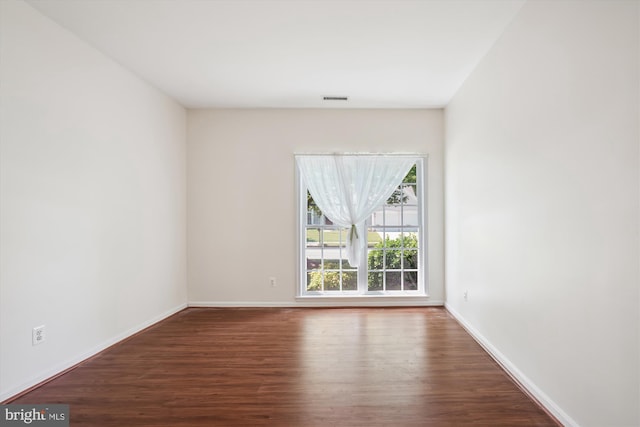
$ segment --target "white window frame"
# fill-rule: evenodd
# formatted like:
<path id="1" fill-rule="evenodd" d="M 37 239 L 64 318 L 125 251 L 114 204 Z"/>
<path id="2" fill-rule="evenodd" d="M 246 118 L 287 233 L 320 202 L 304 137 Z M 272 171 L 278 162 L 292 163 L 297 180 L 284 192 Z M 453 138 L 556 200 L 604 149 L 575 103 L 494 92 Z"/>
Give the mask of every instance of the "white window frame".
<path id="1" fill-rule="evenodd" d="M 297 226 L 297 297 L 304 297 L 396 297 L 423 297 L 428 296 L 428 272 L 427 255 L 428 251 L 427 240 L 428 233 L 427 224 L 427 156 L 418 154 L 416 162 L 416 194 L 418 198 L 418 276 L 417 281 L 418 285 L 416 290 L 406 290 L 400 291 L 396 290 L 368 291 L 367 251 L 362 255 L 358 269 L 358 283 L 357 290 L 349 291 L 307 291 L 306 248 L 307 206 L 307 188 L 302 181 L 301 173 L 295 166 Z M 366 226 L 367 231 L 370 225 L 368 220 Z M 365 238 L 369 236 L 367 232 Z"/>

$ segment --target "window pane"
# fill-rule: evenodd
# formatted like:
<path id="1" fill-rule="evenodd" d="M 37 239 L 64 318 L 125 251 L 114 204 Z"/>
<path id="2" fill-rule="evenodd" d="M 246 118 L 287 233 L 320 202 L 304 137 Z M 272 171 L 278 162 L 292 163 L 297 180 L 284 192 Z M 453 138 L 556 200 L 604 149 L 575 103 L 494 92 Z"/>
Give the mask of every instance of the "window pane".
<path id="1" fill-rule="evenodd" d="M 403 259 L 404 263 L 403 268 L 406 269 L 417 269 L 418 267 L 418 257 L 417 250 L 405 250 L 404 253 Z"/>
<path id="2" fill-rule="evenodd" d="M 322 242 L 325 247 L 336 247 L 340 246 L 340 231 L 337 229 L 324 229 L 322 235 L 323 240 Z"/>
<path id="3" fill-rule="evenodd" d="M 404 272 L 404 290 L 417 290 L 418 276 L 418 272 L 416 271 L 412 271 L 408 272 Z"/>
<path id="4" fill-rule="evenodd" d="M 402 253 L 400 249 L 389 249 L 385 251 L 385 269 L 401 269 L 401 255 Z"/>
<path id="5" fill-rule="evenodd" d="M 386 290 L 400 290 L 402 289 L 401 282 L 401 273 L 399 272 L 387 272 L 386 275 Z"/>
<path id="6" fill-rule="evenodd" d="M 306 231 L 306 243 L 307 247 L 312 246 L 320 246 L 320 230 L 317 228 L 307 228 Z"/>
<path id="7" fill-rule="evenodd" d="M 322 213 L 318 207 L 307 190 L 307 224 L 313 225 L 324 224 L 324 219 Z"/>
<path id="8" fill-rule="evenodd" d="M 395 206 L 387 206 L 385 209 L 385 223 L 388 231 L 394 231 L 399 232 L 400 230 L 399 228 L 402 224 L 402 214 L 401 205 Z M 387 228 L 391 226 L 393 228 Z"/>
<path id="9" fill-rule="evenodd" d="M 314 270 L 307 273 L 307 291 L 322 291 L 322 272 L 318 270 Z"/>
<path id="10" fill-rule="evenodd" d="M 399 248 L 402 246 L 401 237 L 401 232 L 397 231 L 387 231 L 385 234 L 384 246 L 387 248 Z"/>
<path id="11" fill-rule="evenodd" d="M 418 235 L 417 231 L 409 231 L 412 229 L 405 229 L 402 236 L 402 246 L 405 248 L 418 248 Z"/>
<path id="12" fill-rule="evenodd" d="M 342 280 L 343 291 L 344 290 L 348 290 L 353 291 L 357 290 L 357 271 L 353 270 L 351 271 L 343 271 Z"/>
<path id="13" fill-rule="evenodd" d="M 379 270 L 383 269 L 383 251 L 375 249 L 373 250 L 369 250 L 368 254 L 367 263 L 369 270 Z"/>
<path id="14" fill-rule="evenodd" d="M 340 269 L 340 262 L 344 252 L 338 247 L 334 247 L 331 246 L 323 248 L 323 254 L 325 262 L 325 269 Z"/>
<path id="15" fill-rule="evenodd" d="M 306 262 L 306 270 L 313 270 L 321 268 L 321 249 L 307 248 L 305 252 Z"/>
<path id="16" fill-rule="evenodd" d="M 403 199 L 403 194 L 402 187 L 398 187 L 388 199 L 387 198 L 386 204 L 390 206 L 395 205 L 399 205 L 402 203 Z"/>
<path id="17" fill-rule="evenodd" d="M 417 166 L 418 165 L 414 164 L 407 174 L 403 180 L 404 183 L 416 183 L 417 181 Z"/>
<path id="18" fill-rule="evenodd" d="M 369 229 L 367 238 L 369 247 L 373 247 L 377 244 L 382 242 L 383 236 L 383 231 L 370 228 Z"/>
<path id="19" fill-rule="evenodd" d="M 405 184 L 402 189 L 403 195 L 404 204 L 416 204 L 418 203 L 417 192 L 417 188 L 415 184 L 413 185 L 409 185 Z"/>
<path id="20" fill-rule="evenodd" d="M 383 273 L 379 272 L 370 272 L 368 275 L 368 290 L 371 291 L 378 291 L 383 290 Z"/>
<path id="21" fill-rule="evenodd" d="M 338 270 L 339 270 L 340 266 L 340 260 L 338 259 L 329 259 L 325 258 L 324 263 L 324 269 L 327 270 L 331 269 Z"/>
<path id="22" fill-rule="evenodd" d="M 418 209 L 417 205 L 404 205 L 403 208 L 402 218 L 403 226 L 409 226 L 418 227 Z"/>
<path id="23" fill-rule="evenodd" d="M 340 271 L 324 271 L 324 291 L 340 291 Z"/>

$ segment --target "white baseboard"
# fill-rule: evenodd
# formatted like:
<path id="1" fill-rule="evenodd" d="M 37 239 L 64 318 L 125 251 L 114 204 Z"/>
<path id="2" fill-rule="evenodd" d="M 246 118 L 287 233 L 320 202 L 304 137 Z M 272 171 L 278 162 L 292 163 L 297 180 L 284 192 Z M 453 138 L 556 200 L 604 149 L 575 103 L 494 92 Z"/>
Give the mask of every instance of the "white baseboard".
<path id="1" fill-rule="evenodd" d="M 249 301 L 188 301 L 188 307 L 211 308 L 240 307 L 263 307 L 267 308 L 272 307 L 293 307 L 297 305 L 292 302 L 271 302 Z"/>
<path id="2" fill-rule="evenodd" d="M 462 315 L 452 308 L 449 304 L 445 303 L 445 308 L 495 361 L 517 382 L 547 410 L 551 414 L 566 427 L 579 427 L 579 424 L 567 414 L 508 359 L 495 347 L 477 330 L 466 321 Z"/>
<path id="3" fill-rule="evenodd" d="M 444 301 L 424 300 L 409 299 L 405 300 L 391 299 L 386 299 L 364 300 L 360 298 L 338 298 L 332 297 L 324 298 L 312 297 L 314 298 L 303 297 L 295 299 L 297 301 L 274 301 L 270 302 L 256 301 L 192 301 L 188 303 L 188 307 L 213 307 L 217 308 L 232 307 L 262 307 L 267 308 L 271 307 L 275 308 L 280 307 L 286 308 L 303 307 L 394 307 L 421 306 L 444 306 Z"/>
<path id="4" fill-rule="evenodd" d="M 160 314 L 151 319 L 131 328 L 120 334 L 112 338 L 107 340 L 83 353 L 64 362 L 56 365 L 32 377 L 18 386 L 0 393 L 0 402 L 4 401 L 17 395 L 28 389 L 49 379 L 74 366 L 88 359 L 111 346 L 149 327 L 186 308 L 187 304 L 183 303 Z"/>

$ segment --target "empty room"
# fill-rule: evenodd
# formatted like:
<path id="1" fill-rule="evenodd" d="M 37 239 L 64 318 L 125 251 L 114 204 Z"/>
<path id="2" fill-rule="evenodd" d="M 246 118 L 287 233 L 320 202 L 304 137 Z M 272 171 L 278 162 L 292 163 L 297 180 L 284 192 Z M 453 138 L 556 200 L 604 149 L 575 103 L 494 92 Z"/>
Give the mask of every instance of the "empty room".
<path id="1" fill-rule="evenodd" d="M 640 427 L 640 1 L 625 0 L 0 0 L 0 425 L 115 426 L 533 426 Z"/>

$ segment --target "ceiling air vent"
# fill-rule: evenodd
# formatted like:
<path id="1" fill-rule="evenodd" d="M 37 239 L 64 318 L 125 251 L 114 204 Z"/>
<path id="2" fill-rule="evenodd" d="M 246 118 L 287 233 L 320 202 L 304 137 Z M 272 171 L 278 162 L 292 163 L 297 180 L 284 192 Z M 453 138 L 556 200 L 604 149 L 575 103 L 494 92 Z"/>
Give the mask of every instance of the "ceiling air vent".
<path id="1" fill-rule="evenodd" d="M 324 96 L 323 99 L 325 101 L 347 101 L 349 97 L 345 96 Z"/>

